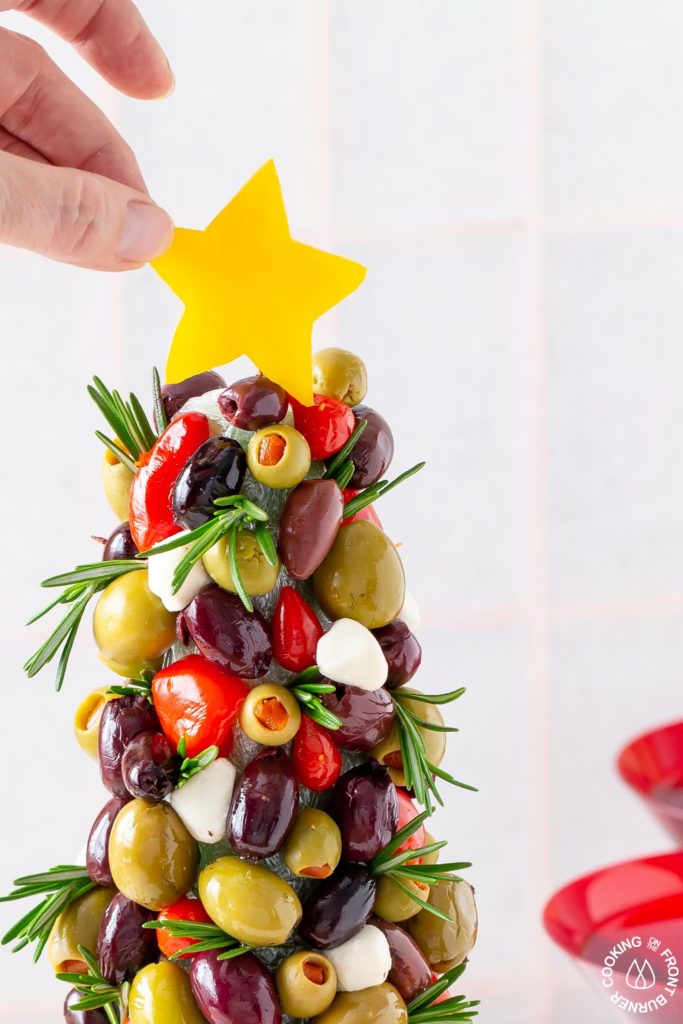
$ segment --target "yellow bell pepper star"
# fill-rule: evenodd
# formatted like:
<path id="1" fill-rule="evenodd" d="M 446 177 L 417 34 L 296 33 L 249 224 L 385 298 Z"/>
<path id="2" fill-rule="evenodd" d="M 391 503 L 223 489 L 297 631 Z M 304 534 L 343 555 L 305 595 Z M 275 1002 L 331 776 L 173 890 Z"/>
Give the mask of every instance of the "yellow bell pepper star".
<path id="1" fill-rule="evenodd" d="M 365 268 L 357 263 L 298 242 L 291 237 L 279 179 L 273 160 L 265 164 L 204 230 L 177 229 L 170 249 L 152 264 L 159 275 L 182 300 L 186 308 L 172 342 L 166 369 L 166 381 L 175 383 L 201 371 L 220 366 L 243 354 L 249 356 L 260 371 L 306 405 L 312 404 L 312 328 L 315 320 L 357 288 L 365 277 Z"/>

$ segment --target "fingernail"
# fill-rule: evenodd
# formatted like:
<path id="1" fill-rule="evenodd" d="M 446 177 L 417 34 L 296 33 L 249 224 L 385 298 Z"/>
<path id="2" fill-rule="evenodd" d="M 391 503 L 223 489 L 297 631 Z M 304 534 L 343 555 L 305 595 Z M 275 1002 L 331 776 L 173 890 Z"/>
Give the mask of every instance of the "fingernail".
<path id="1" fill-rule="evenodd" d="M 142 263 L 151 261 L 166 251 L 171 243 L 173 236 L 173 224 L 168 214 L 161 208 L 151 204 L 132 200 L 127 207 L 123 229 L 116 255 L 120 261 L 135 263 Z"/>

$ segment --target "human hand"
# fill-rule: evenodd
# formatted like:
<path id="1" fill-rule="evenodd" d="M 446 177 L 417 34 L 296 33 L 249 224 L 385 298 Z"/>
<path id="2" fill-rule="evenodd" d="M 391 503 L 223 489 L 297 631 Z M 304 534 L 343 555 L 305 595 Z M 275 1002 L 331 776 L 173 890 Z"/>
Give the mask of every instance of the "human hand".
<path id="1" fill-rule="evenodd" d="M 132 270 L 164 252 L 171 242 L 173 226 L 170 217 L 151 200 L 134 154 L 100 109 L 60 70 L 40 45 L 20 34 L 0 28 L 0 242 L 36 251 L 59 261 L 100 270 Z M 166 57 L 131 0 L 0 0 L 0 11 L 20 10 L 50 27 L 74 45 L 84 58 L 114 86 L 131 96 L 143 99 L 161 98 L 172 91 L 174 80 Z"/>

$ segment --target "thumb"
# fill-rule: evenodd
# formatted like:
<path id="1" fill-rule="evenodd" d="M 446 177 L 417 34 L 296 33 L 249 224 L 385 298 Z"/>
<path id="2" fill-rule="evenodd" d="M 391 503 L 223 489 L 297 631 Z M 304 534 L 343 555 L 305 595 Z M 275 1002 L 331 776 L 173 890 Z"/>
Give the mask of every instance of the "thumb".
<path id="1" fill-rule="evenodd" d="M 0 243 L 28 249 L 62 262 L 93 269 L 111 271 L 134 269 L 162 254 L 170 245 L 173 234 L 173 224 L 169 215 L 144 194 L 105 177 L 74 169 L 54 166 L 0 151 Z"/>

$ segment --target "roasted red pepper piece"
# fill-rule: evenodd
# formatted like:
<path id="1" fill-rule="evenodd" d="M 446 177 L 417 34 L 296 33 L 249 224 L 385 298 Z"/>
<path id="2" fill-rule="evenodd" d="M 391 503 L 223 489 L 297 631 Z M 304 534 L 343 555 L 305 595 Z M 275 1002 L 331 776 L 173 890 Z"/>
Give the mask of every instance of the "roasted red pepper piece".
<path id="1" fill-rule="evenodd" d="M 152 699 L 164 733 L 176 747 L 182 738 L 186 740 L 188 758 L 195 757 L 210 746 L 218 746 L 222 755 L 227 757 L 232 745 L 232 728 L 249 690 L 243 680 L 199 655 L 189 655 L 157 673 L 152 684 Z"/>
<path id="2" fill-rule="evenodd" d="M 185 897 L 159 913 L 158 921 L 185 921 L 211 924 L 213 923 L 200 900 Z M 162 954 L 168 958 L 178 954 L 202 940 L 174 937 L 166 929 L 157 929 L 156 933 L 158 945 Z M 192 954 L 181 955 L 180 959 L 188 959 Z"/>
<path id="3" fill-rule="evenodd" d="M 317 645 L 324 631 L 315 613 L 301 595 L 291 587 L 284 587 L 280 593 L 271 623 L 272 643 L 275 658 L 282 667 L 293 672 L 301 672 L 313 666 L 316 662 Z"/>
<path id="4" fill-rule="evenodd" d="M 339 778 L 342 768 L 342 757 L 339 749 L 334 742 L 330 733 L 311 719 L 308 715 L 304 714 L 292 747 L 292 760 L 298 780 L 310 789 L 319 792 L 330 789 Z"/>
<path id="5" fill-rule="evenodd" d="M 397 788 L 397 792 L 399 807 L 399 817 L 397 833 L 417 817 L 419 812 L 413 801 L 405 790 Z M 419 849 L 425 846 L 425 831 L 424 826 L 420 826 L 409 839 L 396 850 L 396 855 L 406 851 Z M 406 863 L 409 864 L 422 864 L 422 858 L 417 858 Z"/>
<path id="6" fill-rule="evenodd" d="M 352 516 L 344 520 L 343 526 L 351 522 L 362 520 L 370 522 L 382 529 L 383 529 L 381 521 L 372 505 L 368 505 Z M 352 488 L 347 488 L 342 492 L 345 505 L 358 495 L 362 491 Z"/>
<path id="7" fill-rule="evenodd" d="M 177 533 L 182 529 L 174 520 L 172 507 L 174 486 L 178 476 L 188 459 L 210 436 L 210 423 L 207 417 L 197 412 L 189 412 L 179 416 L 171 422 L 150 451 L 143 456 L 131 489 L 129 512 L 129 524 L 132 536 L 139 551 L 144 551 Z"/>
<path id="8" fill-rule="evenodd" d="M 310 447 L 312 460 L 323 460 L 337 453 L 348 441 L 356 426 L 356 421 L 352 411 L 346 404 L 334 398 L 315 394 L 313 406 L 305 406 L 290 396 L 289 400 L 291 404 L 296 428 L 304 436 Z"/>

